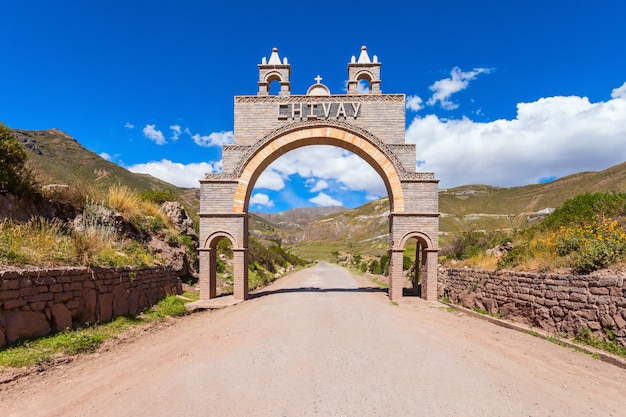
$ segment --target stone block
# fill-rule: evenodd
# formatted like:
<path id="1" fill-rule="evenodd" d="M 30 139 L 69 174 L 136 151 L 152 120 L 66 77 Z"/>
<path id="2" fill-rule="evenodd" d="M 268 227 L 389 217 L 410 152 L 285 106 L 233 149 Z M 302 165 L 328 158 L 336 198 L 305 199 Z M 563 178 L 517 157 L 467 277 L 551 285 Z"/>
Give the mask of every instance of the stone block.
<path id="1" fill-rule="evenodd" d="M 25 299 L 21 298 L 17 298 L 13 299 L 7 300 L 3 302 L 3 309 L 9 311 L 7 310 L 11 310 L 19 308 L 25 306 L 27 303 Z"/>
<path id="2" fill-rule="evenodd" d="M 32 302 L 45 301 L 49 301 L 54 299 L 54 294 L 50 293 L 39 293 L 35 295 L 34 295 L 28 299 Z"/>
<path id="3" fill-rule="evenodd" d="M 54 305 L 51 310 L 52 316 L 52 323 L 55 331 L 60 331 L 72 328 L 72 317 L 71 313 L 64 304 L 58 304 Z"/>
<path id="4" fill-rule="evenodd" d="M 113 298 L 113 294 L 107 293 L 109 294 L 101 294 L 98 298 L 98 307 L 97 312 L 98 310 L 97 318 L 99 322 L 107 322 L 111 320 L 113 311 L 112 308 Z"/>
<path id="5" fill-rule="evenodd" d="M 609 295 L 609 289 L 604 287 L 590 287 L 589 290 L 590 293 L 594 295 Z"/>
<path id="6" fill-rule="evenodd" d="M 57 303 L 65 302 L 74 298 L 74 294 L 75 293 L 67 291 L 69 292 L 63 292 L 54 294 L 54 302 Z"/>
<path id="7" fill-rule="evenodd" d="M 9 290 L 15 290 L 19 288 L 19 280 L 15 279 L 3 279 L 0 283 L 0 290 L 3 292 Z"/>
<path id="8" fill-rule="evenodd" d="M 15 311 L 6 315 L 6 335 L 7 343 L 12 343 L 23 337 L 36 337 L 46 335 L 52 330 L 44 314 L 40 312 Z"/>
<path id="9" fill-rule="evenodd" d="M 63 290 L 63 284 L 54 284 L 50 285 L 50 292 L 54 293 L 57 292 L 62 292 Z"/>
<path id="10" fill-rule="evenodd" d="M 4 290 L 0 292 L 0 301 L 5 300 L 14 299 L 18 298 L 20 294 L 18 290 L 8 290 L 4 291 Z"/>
<path id="11" fill-rule="evenodd" d="M 118 316 L 125 315 L 129 313 L 129 295 L 124 286 L 120 284 L 115 287 L 113 291 L 113 316 L 117 317 Z"/>
<path id="12" fill-rule="evenodd" d="M 45 301 L 41 301 L 39 302 L 29 303 L 30 309 L 32 311 L 43 311 L 46 306 L 47 302 Z"/>
<path id="13" fill-rule="evenodd" d="M 97 299 L 97 295 L 95 289 L 83 289 L 81 300 L 81 304 L 79 310 L 79 316 L 83 321 L 91 323 L 95 323 L 97 319 L 96 314 Z"/>
<path id="14" fill-rule="evenodd" d="M 474 308 L 476 295 L 474 293 L 470 293 L 464 291 L 464 292 L 460 293 L 459 296 L 459 302 L 460 300 L 462 306 L 466 308 L 470 309 Z"/>

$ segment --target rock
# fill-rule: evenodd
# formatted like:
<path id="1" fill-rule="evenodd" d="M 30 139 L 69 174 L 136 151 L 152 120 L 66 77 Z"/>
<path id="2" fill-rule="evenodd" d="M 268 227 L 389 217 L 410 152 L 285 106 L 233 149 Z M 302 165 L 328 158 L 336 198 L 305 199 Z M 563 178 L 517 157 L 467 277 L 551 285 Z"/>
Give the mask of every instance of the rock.
<path id="1" fill-rule="evenodd" d="M 179 277 L 187 276 L 189 273 L 189 263 L 185 247 L 175 247 L 170 245 L 164 241 L 153 236 L 148 243 L 148 247 L 156 254 L 160 254 L 167 264 L 173 268 Z"/>
<path id="2" fill-rule="evenodd" d="M 117 285 L 113 291 L 113 317 L 129 314 L 129 296 L 126 290 L 123 285 Z"/>
<path id="3" fill-rule="evenodd" d="M 503 244 L 501 244 L 491 249 L 486 250 L 485 253 L 488 255 L 492 255 L 499 259 L 500 259 L 504 256 L 514 248 L 514 244 L 511 242 L 507 242 Z"/>
<path id="4" fill-rule="evenodd" d="M 44 314 L 38 312 L 20 311 L 17 311 L 6 314 L 6 337 L 7 343 L 12 343 L 23 337 L 36 337 L 46 335 L 52 330 Z"/>
<path id="5" fill-rule="evenodd" d="M 93 228 L 97 228 L 103 231 L 110 229 L 112 233 L 116 233 L 121 235 L 129 231 L 129 227 L 124 221 L 122 215 L 107 208 L 100 204 L 88 204 L 83 211 L 74 218 L 72 225 L 76 232 L 83 233 L 88 229 Z"/>
<path id="6" fill-rule="evenodd" d="M 474 308 L 476 295 L 474 293 L 470 293 L 463 291 L 465 292 L 460 293 L 459 296 L 459 300 L 462 306 L 466 308 L 470 309 Z"/>
<path id="7" fill-rule="evenodd" d="M 82 290 L 81 303 L 79 308 L 81 320 L 92 324 L 96 322 L 96 312 L 97 298 L 96 289 L 86 288 Z"/>
<path id="8" fill-rule="evenodd" d="M 7 344 L 5 333 L 5 330 L 2 328 L 0 328 L 0 348 L 1 348 Z"/>
<path id="9" fill-rule="evenodd" d="M 171 220 L 178 232 L 193 237 L 197 237 L 197 233 L 194 227 L 192 219 L 189 217 L 184 208 L 179 202 L 165 202 L 161 205 L 161 209 L 167 218 Z"/>
<path id="10" fill-rule="evenodd" d="M 109 293 L 110 294 L 100 294 L 98 305 L 98 313 L 97 318 L 99 322 L 107 322 L 111 320 L 113 316 L 112 304 L 113 302 L 113 295 Z"/>
<path id="11" fill-rule="evenodd" d="M 52 320 L 53 326 L 55 331 L 60 331 L 72 328 L 72 318 L 71 313 L 64 304 L 58 303 L 53 306 L 51 310 L 52 316 Z"/>

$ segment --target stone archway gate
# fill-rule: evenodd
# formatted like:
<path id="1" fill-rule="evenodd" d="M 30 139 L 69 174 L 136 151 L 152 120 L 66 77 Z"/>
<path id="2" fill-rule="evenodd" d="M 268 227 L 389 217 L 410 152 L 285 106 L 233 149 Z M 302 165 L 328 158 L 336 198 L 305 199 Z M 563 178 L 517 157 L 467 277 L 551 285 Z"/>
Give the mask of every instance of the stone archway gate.
<path id="1" fill-rule="evenodd" d="M 275 47 L 268 62 L 265 57 L 259 67 L 258 92 L 256 96 L 235 96 L 234 144 L 223 146 L 222 174 L 208 174 L 201 180 L 200 205 L 200 286 L 201 300 L 216 297 L 217 262 L 216 257 L 217 243 L 225 237 L 232 242 L 234 269 L 234 295 L 236 299 L 248 299 L 248 206 L 253 187 L 261 173 L 274 161 L 287 152 L 307 145 L 333 145 L 355 153 L 372 166 L 384 181 L 390 201 L 389 228 L 389 250 L 390 272 L 389 299 L 395 302 L 402 297 L 404 280 L 402 268 L 403 252 L 408 239 L 417 238 L 423 246 L 422 297 L 426 299 L 436 299 L 437 292 L 438 212 L 438 182 L 432 173 L 416 172 L 416 145 L 404 143 L 405 121 L 405 96 L 401 94 L 382 94 L 380 87 L 380 63 L 375 55 L 371 61 L 366 49 L 362 47 L 358 60 L 353 56 L 348 66 L 348 94 L 332 95 L 319 76 L 305 95 L 291 95 L 290 77 L 291 69 L 286 58 L 281 62 Z M 277 95 L 269 95 L 269 84 L 277 81 L 281 87 Z"/>

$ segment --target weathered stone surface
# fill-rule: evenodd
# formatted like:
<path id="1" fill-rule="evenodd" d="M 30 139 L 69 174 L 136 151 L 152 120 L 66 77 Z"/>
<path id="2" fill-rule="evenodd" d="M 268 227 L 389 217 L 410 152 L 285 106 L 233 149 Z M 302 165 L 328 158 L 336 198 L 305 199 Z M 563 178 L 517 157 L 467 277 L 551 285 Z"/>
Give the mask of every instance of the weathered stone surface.
<path id="1" fill-rule="evenodd" d="M 472 306 L 472 299 L 467 293 L 468 288 L 474 289 L 476 305 L 482 306 L 492 314 L 503 313 L 507 318 L 535 324 L 549 331 L 558 331 L 573 335 L 584 327 L 588 327 L 602 337 L 604 328 L 610 327 L 617 336 L 626 335 L 626 292 L 623 275 L 609 276 L 606 271 L 599 275 L 590 275 L 586 276 L 549 274 L 494 271 L 475 271 L 468 269 L 440 269 L 439 274 L 439 296 L 447 297 L 453 302 L 459 301 L 465 306 Z"/>
<path id="2" fill-rule="evenodd" d="M 55 304 L 51 309 L 53 327 L 55 331 L 60 331 L 72 328 L 72 317 L 71 313 L 64 304 Z"/>
<path id="3" fill-rule="evenodd" d="M 113 316 L 117 317 L 118 316 L 125 315 L 129 313 L 129 295 L 124 286 L 120 284 L 115 287 L 113 291 Z"/>
<path id="4" fill-rule="evenodd" d="M 84 289 L 82 292 L 80 309 L 80 315 L 81 319 L 85 322 L 91 323 L 95 323 L 97 319 L 96 317 L 97 295 L 96 290 L 92 289 Z"/>
<path id="5" fill-rule="evenodd" d="M 108 321 L 114 316 L 131 313 L 138 313 L 142 308 L 154 303 L 167 294 L 182 293 L 181 283 L 174 271 L 168 268 L 149 268 L 133 271 L 133 279 L 130 283 L 127 269 L 114 270 L 110 269 L 88 270 L 76 268 L 72 269 L 11 271 L 11 280 L 13 289 L 1 289 L 0 294 L 0 346 L 14 342 L 16 338 L 35 336 L 48 333 L 51 329 L 60 330 L 71 327 L 80 322 Z M 0 272 L 3 286 L 7 281 L 7 273 Z M 133 294 L 132 301 L 129 296 L 130 290 L 125 289 L 130 285 Z"/>
<path id="6" fill-rule="evenodd" d="M 128 306 L 129 314 L 133 314 L 131 315 L 137 314 L 140 312 L 139 303 L 139 292 L 136 290 L 131 290 L 129 296 L 128 302 Z"/>
<path id="7" fill-rule="evenodd" d="M 459 294 L 459 300 L 462 306 L 466 308 L 472 309 L 475 306 L 476 294 L 474 293 L 463 292 Z"/>
<path id="8" fill-rule="evenodd" d="M 111 320 L 113 311 L 112 310 L 113 295 L 109 293 L 107 294 L 102 294 L 99 296 L 98 305 L 97 312 L 98 310 L 97 318 L 99 322 L 106 322 Z"/>
<path id="9" fill-rule="evenodd" d="M 49 333 L 52 330 L 44 314 L 39 312 L 30 312 L 17 311 L 6 314 L 6 338 L 8 343 L 12 343 L 23 337 L 33 337 L 42 336 Z"/>

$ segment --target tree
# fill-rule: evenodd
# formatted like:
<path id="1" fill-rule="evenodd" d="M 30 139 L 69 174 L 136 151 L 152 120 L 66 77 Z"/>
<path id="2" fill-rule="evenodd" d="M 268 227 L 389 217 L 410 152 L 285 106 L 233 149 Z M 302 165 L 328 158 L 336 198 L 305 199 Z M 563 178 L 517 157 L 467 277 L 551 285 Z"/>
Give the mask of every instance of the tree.
<path id="1" fill-rule="evenodd" d="M 27 155 L 25 150 L 16 138 L 11 134 L 11 130 L 4 124 L 0 122 L 0 188 L 15 192 L 21 192 L 32 191 L 34 187 L 34 182 L 30 170 L 26 167 Z"/>

